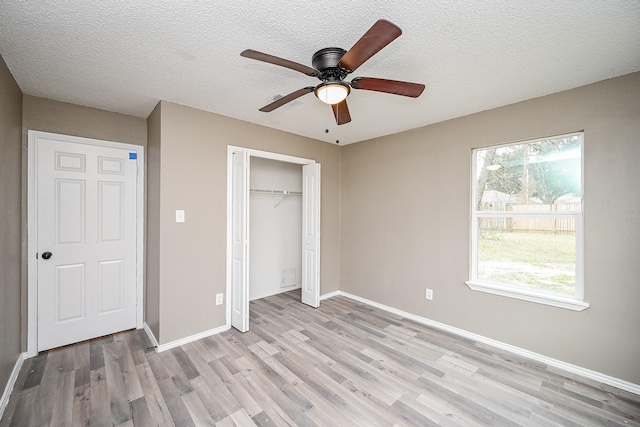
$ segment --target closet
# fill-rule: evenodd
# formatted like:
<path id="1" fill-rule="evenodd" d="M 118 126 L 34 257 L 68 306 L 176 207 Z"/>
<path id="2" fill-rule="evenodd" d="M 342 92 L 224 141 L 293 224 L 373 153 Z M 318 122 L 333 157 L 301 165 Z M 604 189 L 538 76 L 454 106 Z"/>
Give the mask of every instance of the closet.
<path id="1" fill-rule="evenodd" d="M 302 265 L 302 165 L 252 156 L 250 160 L 249 195 L 249 301 L 300 288 L 302 281 L 301 273 Z"/>

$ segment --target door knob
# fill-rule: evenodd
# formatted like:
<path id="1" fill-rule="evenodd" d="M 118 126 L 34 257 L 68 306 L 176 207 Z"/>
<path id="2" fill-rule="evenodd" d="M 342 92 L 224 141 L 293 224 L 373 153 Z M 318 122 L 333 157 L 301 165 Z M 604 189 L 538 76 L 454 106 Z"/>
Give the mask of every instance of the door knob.
<path id="1" fill-rule="evenodd" d="M 42 258 L 46 260 L 47 260 L 52 257 L 52 253 L 50 252 L 45 252 L 42 254 Z"/>

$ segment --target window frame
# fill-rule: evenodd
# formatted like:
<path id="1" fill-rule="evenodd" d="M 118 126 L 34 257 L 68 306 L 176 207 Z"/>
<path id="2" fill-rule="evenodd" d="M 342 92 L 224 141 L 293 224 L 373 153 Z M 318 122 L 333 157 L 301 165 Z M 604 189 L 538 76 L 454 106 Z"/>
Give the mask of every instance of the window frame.
<path id="1" fill-rule="evenodd" d="M 469 280 L 464 283 L 472 290 L 577 311 L 582 311 L 589 307 L 588 303 L 584 301 L 584 142 L 584 131 L 578 131 L 565 134 L 473 148 L 471 152 L 470 249 Z M 553 213 L 549 212 L 486 211 L 478 210 L 476 197 L 478 180 L 477 173 L 477 152 L 484 150 L 524 144 L 555 138 L 561 138 L 580 135 L 580 157 L 581 207 L 580 212 L 567 212 L 557 211 Z M 521 217 L 536 218 L 573 218 L 575 222 L 576 234 L 575 296 L 530 288 L 519 285 L 502 283 L 478 279 L 478 237 L 479 219 L 484 217 L 505 218 Z"/>

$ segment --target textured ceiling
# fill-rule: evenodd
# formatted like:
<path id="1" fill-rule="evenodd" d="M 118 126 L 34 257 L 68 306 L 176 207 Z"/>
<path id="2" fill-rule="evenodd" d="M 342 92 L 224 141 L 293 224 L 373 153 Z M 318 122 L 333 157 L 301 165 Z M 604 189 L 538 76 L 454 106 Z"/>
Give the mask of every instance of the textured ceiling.
<path id="1" fill-rule="evenodd" d="M 291 2 L 287 0 L 201 1 L 150 0 L 136 1 L 77 0 L 64 2 L 0 0 L 0 53 L 24 93 L 146 118 L 161 99 L 321 140 L 346 144 L 381 136 L 572 88 L 640 70 L 640 2 L 636 0 L 507 0 L 499 1 L 415 0 L 391 1 L 365 0 L 338 2 L 333 0 Z M 311 66 L 311 54 L 324 47 L 337 46 L 348 50 L 377 19 L 386 18 L 404 30 L 402 35 L 350 75 L 385 78 L 424 83 L 427 90 L 417 99 L 355 89 L 347 99 L 353 122 L 337 127 L 331 109 L 310 94 L 269 114 L 257 111 L 277 94 L 285 95 L 300 88 L 317 84 L 318 80 L 285 68 L 240 57 L 240 51 L 250 48 Z"/>

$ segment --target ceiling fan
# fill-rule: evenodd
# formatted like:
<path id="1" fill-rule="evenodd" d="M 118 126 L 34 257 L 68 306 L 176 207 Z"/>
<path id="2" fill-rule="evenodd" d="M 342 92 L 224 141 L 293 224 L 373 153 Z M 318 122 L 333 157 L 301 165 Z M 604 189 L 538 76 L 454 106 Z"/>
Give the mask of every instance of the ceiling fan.
<path id="1" fill-rule="evenodd" d="M 348 52 L 341 48 L 330 47 L 319 50 L 312 57 L 312 67 L 253 50 L 249 49 L 241 52 L 241 56 L 285 67 L 319 79 L 321 83 L 314 87 L 308 86 L 293 92 L 261 108 L 261 112 L 270 112 L 312 91 L 322 101 L 331 105 L 337 124 L 342 125 L 351 121 L 346 99 L 352 89 L 358 89 L 376 91 L 416 98 L 421 95 L 425 87 L 421 84 L 400 81 L 366 77 L 357 77 L 348 82 L 344 79 L 370 58 L 402 34 L 402 30 L 391 22 L 381 19 L 376 22 L 356 43 Z"/>

